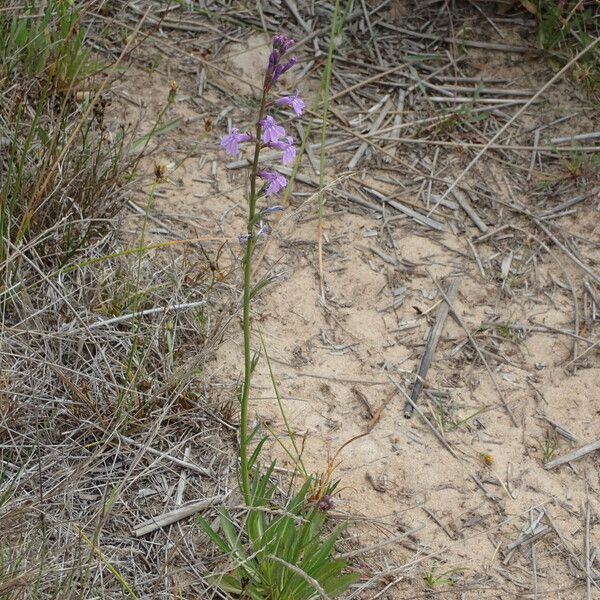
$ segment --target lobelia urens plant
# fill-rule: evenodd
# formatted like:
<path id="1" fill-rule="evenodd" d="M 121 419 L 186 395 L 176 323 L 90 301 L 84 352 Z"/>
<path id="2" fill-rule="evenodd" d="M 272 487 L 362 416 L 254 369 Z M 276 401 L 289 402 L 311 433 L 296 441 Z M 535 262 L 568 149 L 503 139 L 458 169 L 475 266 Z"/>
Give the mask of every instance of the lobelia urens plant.
<path id="1" fill-rule="evenodd" d="M 251 352 L 250 300 L 262 284 L 252 285 L 252 257 L 258 239 L 267 232 L 266 218 L 269 214 L 283 209 L 277 205 L 257 207 L 259 199 L 272 200 L 288 185 L 287 179 L 276 171 L 259 171 L 260 153 L 265 148 L 280 150 L 282 163 L 287 166 L 296 160 L 296 149 L 293 139 L 269 112 L 273 107 L 288 108 L 298 117 L 303 113 L 304 103 L 297 93 L 273 99 L 273 90 L 283 74 L 294 66 L 296 59 L 286 55 L 295 43 L 284 35 L 273 37 L 273 46 L 265 73 L 258 117 L 253 134 L 233 128 L 220 142 L 228 155 L 237 156 L 240 144 L 254 144 L 254 156 L 250 172 L 250 187 L 246 233 L 240 236 L 240 243 L 245 245 L 243 264 L 243 303 L 244 381 L 240 396 L 240 421 L 239 480 L 245 507 L 245 519 L 238 523 L 225 507 L 221 507 L 219 523 L 222 535 L 215 532 L 208 521 L 202 518 L 198 519 L 203 530 L 230 562 L 222 572 L 209 574 L 207 580 L 229 594 L 254 600 L 307 600 L 337 597 L 359 578 L 359 573 L 343 573 L 347 562 L 333 556 L 335 544 L 344 526 L 324 535 L 327 514 L 335 505 L 332 494 L 337 484 L 320 486 L 320 493 L 315 496 L 316 478 L 307 476 L 297 494 L 291 494 L 284 507 L 278 506 L 273 502 L 278 487 L 272 482 L 275 462 L 261 474 L 257 461 L 264 438 L 249 457 L 249 447 L 253 436 L 248 433 L 248 406 L 252 375 L 257 359 Z"/>
<path id="2" fill-rule="evenodd" d="M 286 177 L 275 171 L 259 171 L 260 152 L 266 148 L 282 150 L 282 164 L 287 165 L 293 163 L 296 157 L 296 148 L 292 137 L 288 136 L 284 128 L 267 111 L 274 106 L 282 107 L 289 106 L 298 117 L 304 111 L 304 102 L 299 98 L 298 93 L 273 100 L 272 95 L 273 88 L 284 74 L 296 64 L 296 57 L 286 58 L 286 54 L 293 45 L 294 41 L 280 34 L 273 38 L 273 49 L 270 55 L 263 83 L 259 112 L 254 135 L 240 132 L 237 128 L 232 128 L 231 132 L 221 139 L 221 143 L 228 155 L 237 156 L 240 144 L 254 143 L 254 155 L 250 175 L 250 190 L 248 206 L 247 232 L 240 237 L 240 242 L 245 243 L 245 253 L 243 261 L 244 280 L 243 291 L 244 380 L 241 393 L 240 426 L 240 484 L 245 503 L 250 504 L 250 493 L 248 447 L 248 407 L 252 373 L 254 367 L 251 346 L 250 304 L 252 293 L 252 257 L 258 237 L 265 233 L 266 228 L 263 221 L 267 214 L 282 209 L 278 206 L 265 207 L 257 211 L 257 205 L 259 198 L 263 197 L 267 200 L 278 195 L 287 185 Z M 258 180 L 262 180 L 264 184 L 258 189 Z"/>

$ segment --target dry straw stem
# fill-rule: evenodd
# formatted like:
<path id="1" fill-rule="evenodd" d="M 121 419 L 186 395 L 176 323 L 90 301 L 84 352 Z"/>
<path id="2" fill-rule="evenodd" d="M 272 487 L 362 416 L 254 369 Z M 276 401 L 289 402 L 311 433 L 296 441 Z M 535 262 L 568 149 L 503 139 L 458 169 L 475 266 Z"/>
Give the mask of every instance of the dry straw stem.
<path id="1" fill-rule="evenodd" d="M 401 393 L 405 397 L 406 401 L 419 416 L 445 449 L 455 458 L 460 461 L 461 460 L 456 453 L 444 438 L 434 426 L 427 418 L 416 404 L 412 400 L 410 396 L 406 393 L 399 383 L 394 380 L 391 376 L 387 376 L 391 382 Z"/>
<path id="2" fill-rule="evenodd" d="M 149 446 L 149 444 L 144 444 L 137 442 L 129 437 L 119 434 L 117 434 L 120 440 L 140 448 L 143 452 L 147 452 L 174 464 L 197 473 L 203 476 L 210 476 L 211 474 L 209 470 L 186 460 L 182 460 L 175 457 L 166 452 L 159 451 Z"/>
<path id="3" fill-rule="evenodd" d="M 545 510 L 545 515 L 550 525 L 557 535 L 562 543 L 562 547 L 566 550 L 574 564 L 576 566 L 584 573 L 586 580 L 598 590 L 600 590 L 600 585 L 595 580 L 590 572 L 586 569 L 586 565 L 582 562 L 572 549 L 562 533 L 558 528 L 554 520 L 547 507 Z"/>

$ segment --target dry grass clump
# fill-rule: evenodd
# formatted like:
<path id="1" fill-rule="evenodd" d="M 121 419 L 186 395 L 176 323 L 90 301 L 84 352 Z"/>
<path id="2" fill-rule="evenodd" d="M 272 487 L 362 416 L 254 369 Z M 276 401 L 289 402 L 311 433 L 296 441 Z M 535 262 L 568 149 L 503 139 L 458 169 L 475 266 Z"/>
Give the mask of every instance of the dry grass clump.
<path id="1" fill-rule="evenodd" d="M 179 481 L 181 473 L 165 458 L 156 458 L 157 449 L 179 457 L 181 440 L 195 440 L 195 446 L 220 449 L 229 443 L 208 412 L 198 377 L 220 323 L 212 320 L 199 250 L 149 257 L 149 247 L 117 237 L 115 224 L 141 157 L 137 134 L 110 126 L 104 115 L 111 101 L 110 84 L 113 66 L 94 61 L 84 33 L 99 26 L 83 4 L 53 0 L 30 10 L 16 2 L 0 10 L 0 263 L 2 267 L 0 361 L 0 598 L 31 598 L 134 597 L 151 591 L 163 576 L 153 562 L 153 548 L 141 549 L 130 533 L 133 525 L 154 508 L 153 499 Z M 213 492 L 199 476 L 190 478 L 184 495 Z M 201 271 L 186 279 L 191 264 Z M 203 463 L 195 455 L 187 460 Z"/>

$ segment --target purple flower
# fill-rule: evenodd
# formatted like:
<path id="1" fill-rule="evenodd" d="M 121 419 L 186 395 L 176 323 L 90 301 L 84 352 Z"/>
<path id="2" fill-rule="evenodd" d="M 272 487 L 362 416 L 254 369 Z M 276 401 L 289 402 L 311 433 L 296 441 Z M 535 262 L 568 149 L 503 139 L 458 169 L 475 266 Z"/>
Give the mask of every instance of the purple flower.
<path id="1" fill-rule="evenodd" d="M 303 113 L 305 106 L 303 99 L 299 98 L 299 94 L 297 90 L 294 94 L 290 96 L 285 96 L 279 99 L 274 103 L 278 106 L 291 106 L 295 114 L 299 116 Z"/>
<path id="2" fill-rule="evenodd" d="M 268 143 L 269 147 L 277 149 L 283 151 L 282 162 L 285 165 L 290 165 L 295 161 L 296 157 L 296 148 L 293 142 L 293 138 L 287 135 L 284 141 L 279 141 Z"/>
<path id="3" fill-rule="evenodd" d="M 335 502 L 334 500 L 331 496 L 327 495 L 322 498 L 322 499 L 318 504 L 319 511 L 320 510 L 325 512 L 334 508 L 335 508 Z"/>
<path id="4" fill-rule="evenodd" d="M 277 172 L 260 171 L 256 174 L 267 183 L 267 187 L 265 191 L 266 196 L 276 195 L 283 189 L 287 186 L 287 182 L 286 178 Z"/>
<path id="5" fill-rule="evenodd" d="M 272 43 L 274 50 L 279 50 L 283 53 L 290 49 L 295 43 L 295 41 L 288 37 L 281 34 L 279 34 L 273 37 Z"/>
<path id="6" fill-rule="evenodd" d="M 296 64 L 297 60 L 296 58 L 292 56 L 287 63 L 283 64 L 279 64 L 274 68 L 272 76 L 272 82 L 278 81 L 281 76 L 290 69 Z"/>
<path id="7" fill-rule="evenodd" d="M 279 61 L 280 55 L 278 51 L 277 50 L 273 50 L 270 55 L 269 57 L 268 66 L 268 72 L 272 72 L 274 68 L 275 68 Z"/>
<path id="8" fill-rule="evenodd" d="M 277 142 L 279 138 L 285 135 L 285 130 L 282 126 L 278 125 L 274 118 L 271 115 L 267 116 L 258 123 L 263 127 L 262 137 L 262 141 L 267 144 Z"/>
<path id="9" fill-rule="evenodd" d="M 224 148 L 227 154 L 237 158 L 238 150 L 238 145 L 243 142 L 246 142 L 252 140 L 252 135 L 245 133 L 240 133 L 237 128 L 232 128 L 230 133 L 227 135 L 222 137 L 220 141 L 221 146 Z"/>

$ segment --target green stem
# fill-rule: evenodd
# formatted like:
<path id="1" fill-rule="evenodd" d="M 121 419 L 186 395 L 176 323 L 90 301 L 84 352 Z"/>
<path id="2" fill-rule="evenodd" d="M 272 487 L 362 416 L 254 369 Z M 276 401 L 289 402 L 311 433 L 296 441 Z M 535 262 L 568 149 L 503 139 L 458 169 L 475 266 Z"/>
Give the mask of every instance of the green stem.
<path id="1" fill-rule="evenodd" d="M 266 105 L 267 94 L 264 90 L 261 102 L 256 128 L 256 142 L 250 178 L 250 190 L 247 229 L 248 237 L 244 259 L 243 304 L 244 371 L 244 380 L 240 402 L 240 481 L 242 493 L 246 506 L 251 505 L 250 480 L 248 461 L 248 410 L 252 371 L 251 331 L 250 316 L 252 259 L 255 244 L 254 235 L 254 219 L 256 211 L 257 195 L 257 176 L 261 146 L 262 127 L 260 123 L 264 116 Z"/>

